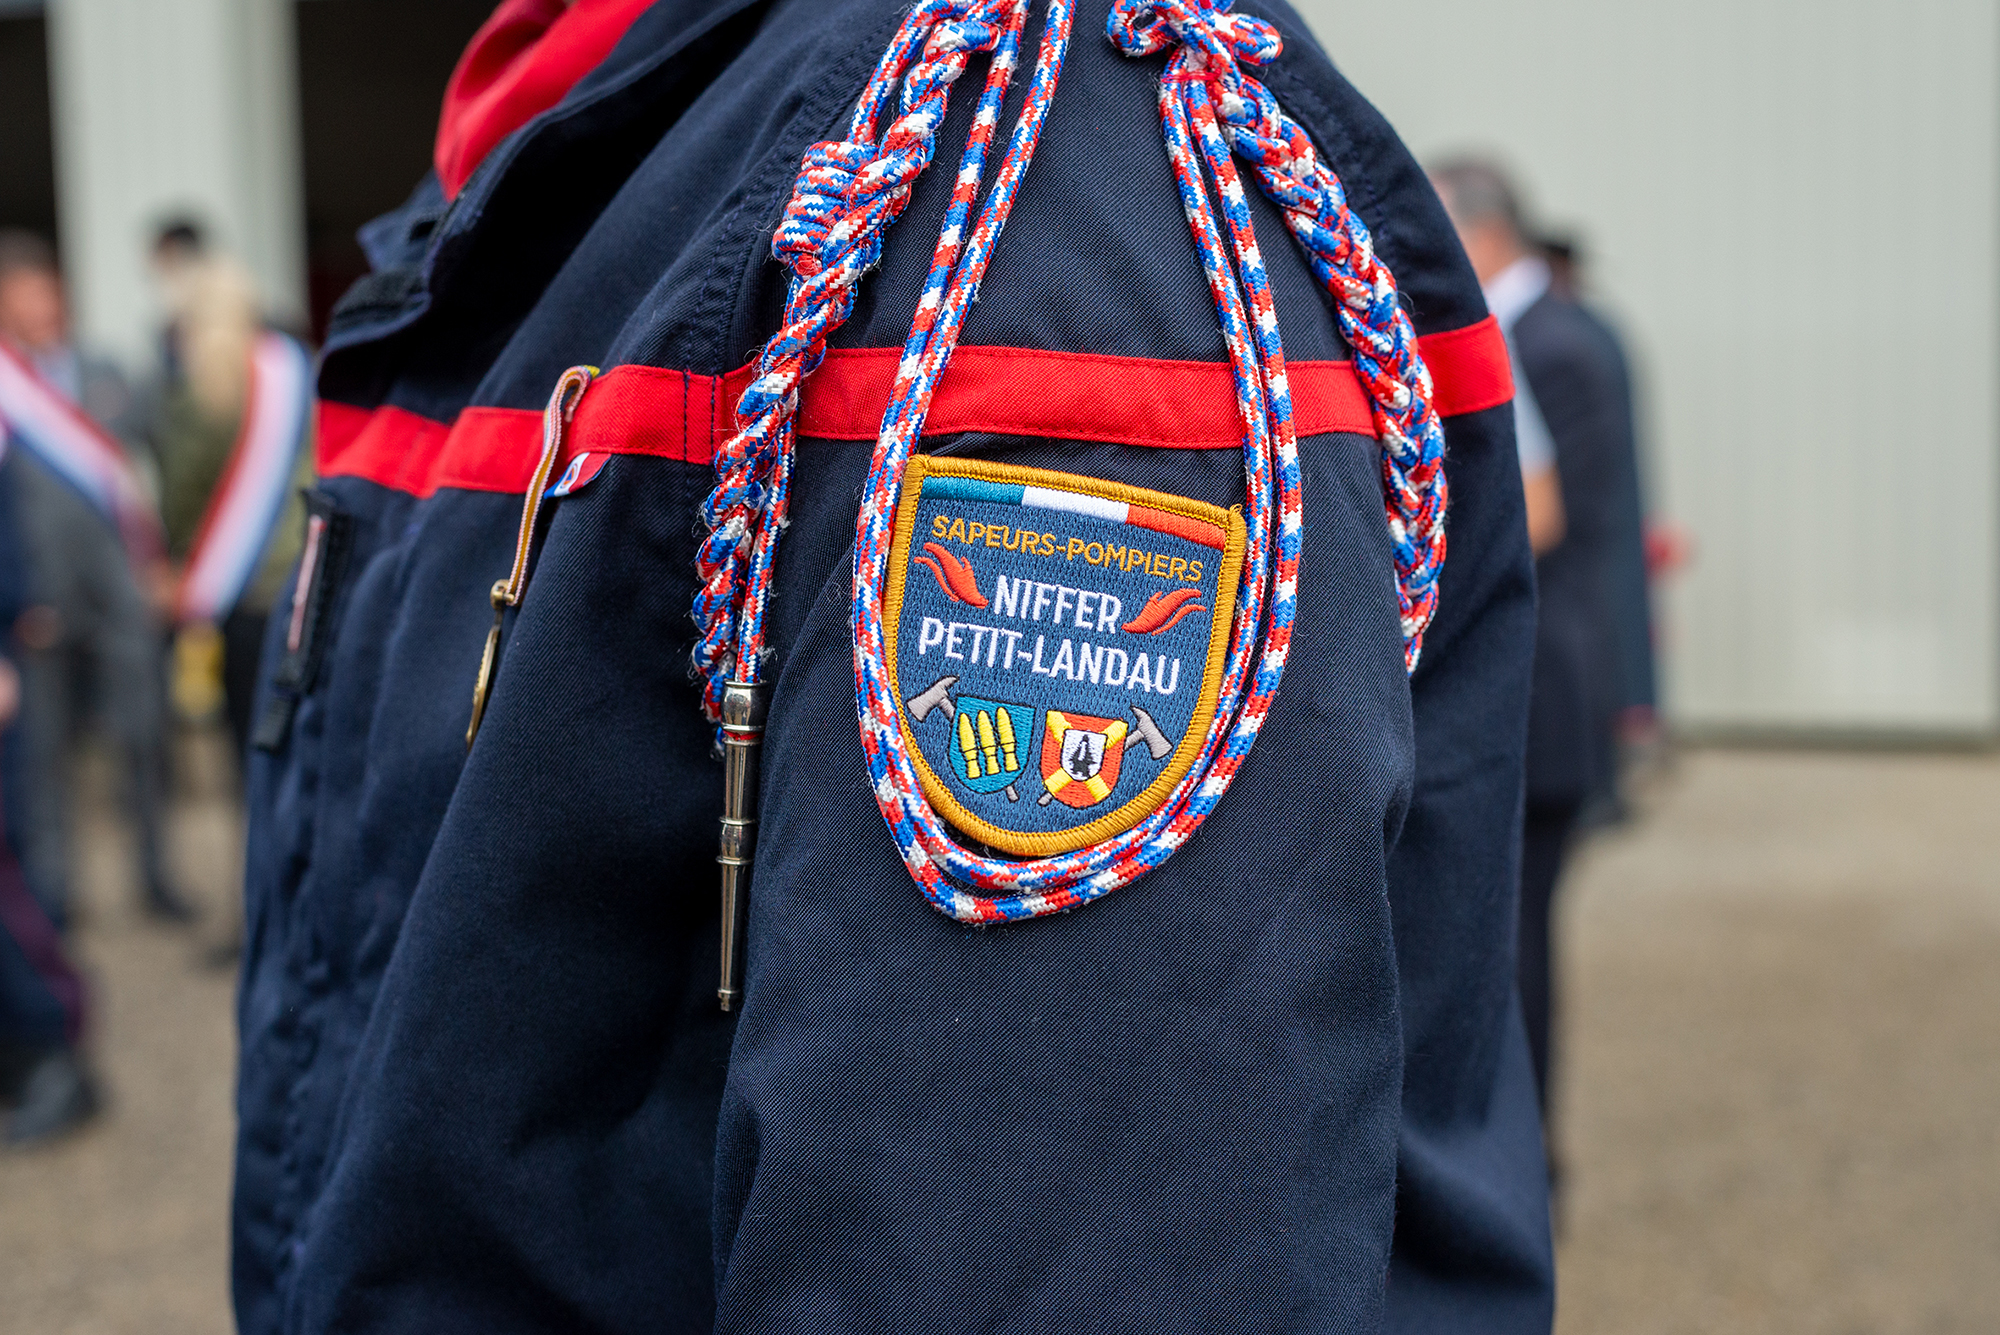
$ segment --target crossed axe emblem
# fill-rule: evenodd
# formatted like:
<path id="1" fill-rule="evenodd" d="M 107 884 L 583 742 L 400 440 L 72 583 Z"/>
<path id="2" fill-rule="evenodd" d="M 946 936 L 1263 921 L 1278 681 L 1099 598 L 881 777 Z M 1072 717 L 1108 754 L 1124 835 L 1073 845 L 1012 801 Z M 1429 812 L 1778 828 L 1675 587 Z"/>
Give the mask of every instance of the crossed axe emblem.
<path id="1" fill-rule="evenodd" d="M 904 702 L 912 717 L 921 723 L 940 710 L 947 718 L 955 717 L 957 709 L 951 690 L 960 678 L 956 674 L 938 678 L 931 686 Z M 1141 706 L 1129 705 L 1135 720 L 1125 741 L 1125 752 L 1143 744 L 1153 760 L 1163 760 L 1174 750 L 1174 743 L 1168 739 L 1153 716 Z M 1019 795 L 1014 784 L 1010 783 L 1004 789 L 1010 801 L 1019 801 Z M 1045 790 L 1038 800 L 1039 805 L 1049 805 L 1053 795 Z"/>

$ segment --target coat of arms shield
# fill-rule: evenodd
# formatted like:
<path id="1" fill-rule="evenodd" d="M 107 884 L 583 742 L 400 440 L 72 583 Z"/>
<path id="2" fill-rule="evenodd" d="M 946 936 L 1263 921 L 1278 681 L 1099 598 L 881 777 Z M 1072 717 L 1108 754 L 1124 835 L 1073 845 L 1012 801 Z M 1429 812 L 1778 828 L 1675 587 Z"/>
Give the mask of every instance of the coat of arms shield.
<path id="1" fill-rule="evenodd" d="M 1041 770 L 1047 795 L 1072 807 L 1082 809 L 1106 800 L 1118 784 L 1128 727 L 1126 720 L 1048 710 L 1041 759 Z"/>

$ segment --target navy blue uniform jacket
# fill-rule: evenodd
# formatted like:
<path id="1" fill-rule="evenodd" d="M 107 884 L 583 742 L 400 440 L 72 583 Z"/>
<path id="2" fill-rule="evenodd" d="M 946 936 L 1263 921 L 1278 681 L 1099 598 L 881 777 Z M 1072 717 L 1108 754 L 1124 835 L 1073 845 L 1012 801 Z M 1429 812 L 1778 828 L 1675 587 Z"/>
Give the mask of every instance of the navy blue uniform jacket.
<path id="1" fill-rule="evenodd" d="M 771 622 L 771 699 L 742 1011 L 717 1012 L 719 770 L 687 668 L 697 508 L 743 367 L 775 325 L 785 286 L 769 242 L 806 146 L 838 133 L 901 15 L 897 0 L 660 0 L 584 82 L 496 149 L 448 208 L 432 182 L 363 234 L 377 270 L 344 300 L 327 344 L 315 558 L 294 616 L 274 616 L 253 766 L 233 1283 L 245 1332 L 1547 1331 L 1552 1300 L 1545 1180 L 1510 947 L 1534 600 L 1508 407 L 1450 418 L 1451 552 L 1420 672 L 1404 675 L 1375 441 L 1330 417 L 1303 440 L 1306 540 L 1291 667 L 1261 742 L 1218 812 L 1162 871 L 1081 911 L 1008 928 L 965 928 L 928 908 L 902 867 L 865 784 L 850 664 L 848 551 L 875 423 L 808 391 Z M 1103 39 L 1106 0 L 1084 2 L 1048 125 L 939 402 L 963 372 L 1021 411 L 927 439 L 924 445 L 1237 503 L 1243 467 L 1230 438 L 1115 445 L 1137 403 L 1159 418 L 1157 359 L 1210 363 L 1216 395 L 1186 413 L 1229 416 L 1224 347 L 1161 143 L 1156 60 L 1125 59 Z M 1259 1 L 1289 45 L 1264 76 L 1344 178 L 1424 335 L 1468 329 L 1485 316 L 1479 290 L 1422 172 L 1285 7 Z M 614 452 L 595 482 L 555 505 L 476 746 L 463 743 L 494 581 L 507 573 L 541 406 L 565 366 L 605 367 L 577 412 L 578 448 Z M 974 103 L 968 79 L 928 171 L 838 344 L 894 349 L 907 332 Z M 1293 362 L 1345 357 L 1325 295 L 1263 201 L 1257 217 Z M 977 347 L 1092 355 L 1112 390 L 1060 428 L 1021 430 L 1070 361 L 976 354 Z M 868 375 L 858 353 L 835 355 L 822 375 Z"/>

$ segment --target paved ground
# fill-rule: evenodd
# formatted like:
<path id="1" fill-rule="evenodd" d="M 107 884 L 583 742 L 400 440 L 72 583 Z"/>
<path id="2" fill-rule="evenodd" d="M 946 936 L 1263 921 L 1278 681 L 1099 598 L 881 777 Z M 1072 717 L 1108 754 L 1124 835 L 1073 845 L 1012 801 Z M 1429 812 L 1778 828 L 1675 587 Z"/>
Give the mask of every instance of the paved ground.
<path id="1" fill-rule="evenodd" d="M 233 1126 L 233 972 L 200 965 L 200 955 L 229 931 L 241 836 L 222 742 L 203 737 L 185 755 L 171 854 L 182 885 L 207 915 L 198 931 L 161 929 L 140 916 L 130 843 L 99 804 L 88 804 L 79 834 L 80 961 L 95 985 L 95 1054 L 110 1104 L 97 1123 L 64 1144 L 32 1155 L 0 1154 L 0 1335 L 218 1335 L 231 1329 L 227 1296 L 227 1199 Z M 102 773 L 89 773 L 87 786 L 102 789 Z"/>
<path id="2" fill-rule="evenodd" d="M 1562 1135 L 1570 1185 L 1562 1254 L 1562 1335 L 1946 1335 L 2000 1332 L 2000 758 L 1709 751 L 1692 755 L 1651 796 L 1645 821 L 1590 848 L 1568 892 L 1569 1059 L 1562 1083 Z M 88 917 L 80 950 L 100 984 L 99 1056 L 115 1105 L 98 1127 L 34 1158 L 0 1158 L 0 1335 L 218 1335 L 227 1330 L 225 1231 L 231 1079 L 230 979 L 192 967 L 193 942 L 143 924 L 132 910 L 121 839 L 100 820 L 84 833 Z M 236 827 L 209 751 L 179 820 L 179 857 L 190 885 L 220 915 L 235 864 Z"/>
<path id="3" fill-rule="evenodd" d="M 1641 827 L 1592 847 L 1572 889 L 1568 919 L 1570 1063 L 1562 1086 L 1563 1137 L 1572 1183 L 1561 1255 L 1561 1334 L 1947 1335 L 2000 1332 L 2000 759 L 1714 752 L 1688 757 Z"/>

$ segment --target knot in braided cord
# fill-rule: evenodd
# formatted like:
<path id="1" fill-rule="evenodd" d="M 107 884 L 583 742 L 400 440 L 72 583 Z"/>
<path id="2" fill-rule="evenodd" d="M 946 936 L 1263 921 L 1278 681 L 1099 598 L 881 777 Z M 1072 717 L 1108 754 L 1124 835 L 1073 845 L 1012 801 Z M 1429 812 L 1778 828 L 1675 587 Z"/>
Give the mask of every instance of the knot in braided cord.
<path id="1" fill-rule="evenodd" d="M 1333 297 L 1338 324 L 1355 355 L 1356 371 L 1370 400 L 1374 425 L 1383 450 L 1382 483 L 1396 571 L 1406 666 L 1414 671 L 1437 600 L 1437 582 L 1446 553 L 1444 434 L 1433 404 L 1433 386 L 1392 274 L 1375 254 L 1367 226 L 1348 206 L 1339 176 L 1321 160 L 1303 128 L 1286 113 L 1265 85 L 1242 71 L 1240 64 L 1266 64 L 1283 50 L 1280 35 L 1266 20 L 1228 12 L 1228 0 L 1116 0 L 1106 33 L 1126 53 L 1137 57 L 1173 48 L 1163 82 L 1163 110 L 1174 84 L 1193 85 L 1177 93 L 1197 131 L 1210 117 L 1232 151 L 1251 166 L 1264 193 L 1278 205 L 1317 275 Z"/>
<path id="2" fill-rule="evenodd" d="M 885 232 L 908 204 L 915 182 L 933 158 L 951 87 L 976 53 L 996 52 L 988 77 L 988 98 L 1003 94 L 1013 69 L 1012 49 L 1024 17 L 1026 0 L 923 0 L 907 15 L 865 89 L 845 139 L 815 144 L 805 155 L 772 248 L 793 274 L 782 326 L 759 353 L 755 378 L 736 406 L 737 430 L 715 453 L 716 485 L 700 509 L 708 533 L 696 553 L 700 586 L 691 611 L 701 634 L 693 654 L 694 670 L 704 679 L 703 706 L 711 721 L 719 720 L 723 686 L 732 677 L 755 683 L 760 676 L 764 612 L 778 534 L 785 523 L 799 385 L 823 362 L 827 340 L 850 316 L 861 277 L 880 259 Z M 879 137 L 876 129 L 891 99 L 899 95 L 897 116 Z"/>
<path id="3" fill-rule="evenodd" d="M 1221 64 L 1230 59 L 1251 64 L 1263 64 L 1282 53 L 1282 40 L 1274 26 L 1261 18 L 1228 12 L 1226 0 L 1221 5 L 1201 0 L 1149 0 L 1145 3 L 1115 5 L 1107 25 L 1107 36 L 1125 55 L 1140 57 L 1178 48 L 1191 53 L 1191 59 L 1213 55 Z"/>
<path id="4" fill-rule="evenodd" d="M 871 226 L 870 211 L 887 209 L 891 201 L 879 190 L 860 200 L 855 199 L 855 187 L 863 169 L 876 158 L 880 150 L 871 143 L 841 140 L 818 143 L 807 150 L 789 203 L 774 238 L 774 253 L 801 280 L 813 279 L 829 267 L 838 267 L 844 255 L 880 237 L 880 226 Z"/>

